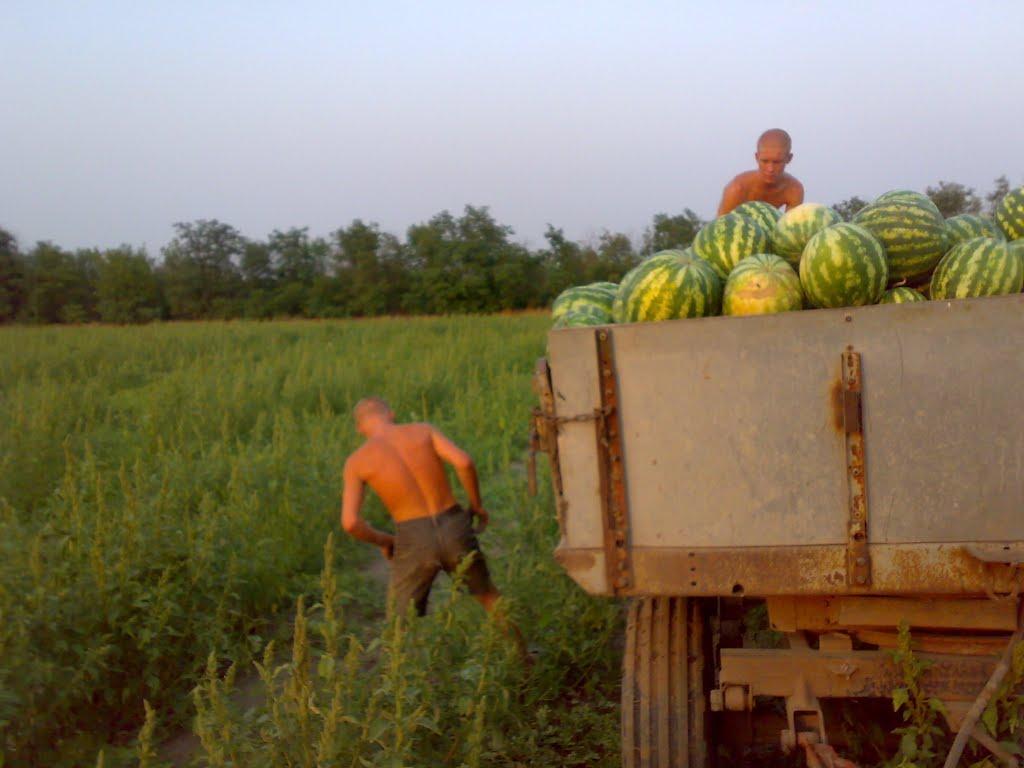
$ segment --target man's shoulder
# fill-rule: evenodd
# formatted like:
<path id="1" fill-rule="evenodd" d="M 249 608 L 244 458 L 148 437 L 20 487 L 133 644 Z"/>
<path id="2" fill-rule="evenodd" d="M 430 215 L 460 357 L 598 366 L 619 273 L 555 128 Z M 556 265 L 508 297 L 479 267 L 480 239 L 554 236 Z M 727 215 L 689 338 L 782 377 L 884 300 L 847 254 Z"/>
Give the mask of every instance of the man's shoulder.
<path id="1" fill-rule="evenodd" d="M 750 185 L 751 181 L 756 180 L 758 174 L 758 170 L 748 170 L 738 174 L 727 184 L 727 188 L 731 187 L 734 188 L 745 189 Z"/>
<path id="2" fill-rule="evenodd" d="M 788 173 L 784 173 L 783 177 L 786 187 L 795 190 L 803 190 L 803 184 L 794 176 Z"/>

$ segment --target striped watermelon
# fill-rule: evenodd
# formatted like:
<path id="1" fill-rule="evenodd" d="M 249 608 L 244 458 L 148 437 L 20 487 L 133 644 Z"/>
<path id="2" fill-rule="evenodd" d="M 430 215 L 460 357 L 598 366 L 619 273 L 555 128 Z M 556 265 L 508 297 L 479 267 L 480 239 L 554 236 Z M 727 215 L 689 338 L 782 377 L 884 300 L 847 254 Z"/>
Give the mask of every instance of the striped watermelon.
<path id="1" fill-rule="evenodd" d="M 927 298 L 920 292 L 910 287 L 902 286 L 885 291 L 878 303 L 882 304 L 891 303 L 910 303 L 927 301 Z"/>
<path id="2" fill-rule="evenodd" d="M 1020 292 L 1024 283 L 1024 260 L 1016 248 L 1012 249 L 1003 241 L 991 238 L 976 238 L 956 245 L 944 256 L 936 268 L 931 281 L 931 299 L 950 299 L 1000 295 Z"/>
<path id="3" fill-rule="evenodd" d="M 624 276 L 614 302 L 613 315 L 615 322 L 640 322 L 715 315 L 721 313 L 722 283 L 711 266 L 693 253 L 691 249 L 662 251 L 648 258 Z"/>
<path id="4" fill-rule="evenodd" d="M 869 231 L 855 224 L 839 223 L 822 230 L 808 241 L 801 258 L 799 273 L 806 297 L 812 306 L 829 308 L 875 304 L 883 295 L 888 278 L 888 266 L 884 247 Z"/>
<path id="5" fill-rule="evenodd" d="M 803 250 L 807 243 L 813 236 L 827 227 L 842 222 L 841 216 L 832 208 L 816 203 L 805 203 L 789 210 L 779 218 L 771 237 L 772 251 L 786 260 L 794 269 L 798 268 Z"/>
<path id="6" fill-rule="evenodd" d="M 752 219 L 758 223 L 766 233 L 770 234 L 774 229 L 776 223 L 782 214 L 780 210 L 771 204 L 761 201 L 748 201 L 736 207 L 732 212 L 745 216 Z"/>
<path id="7" fill-rule="evenodd" d="M 877 197 L 875 203 L 900 201 L 910 203 L 915 203 L 931 211 L 938 216 L 942 215 L 940 211 L 933 201 L 926 195 L 919 192 L 908 190 L 892 190 Z"/>
<path id="8" fill-rule="evenodd" d="M 1024 239 L 1024 186 L 1008 193 L 999 204 L 995 211 L 995 218 L 1003 232 L 1008 240 L 1015 240 Z"/>
<path id="9" fill-rule="evenodd" d="M 723 314 L 735 316 L 769 314 L 802 309 L 803 293 L 798 276 L 791 266 L 782 258 L 772 254 L 756 254 L 742 259 L 731 272 L 724 288 L 723 303 Z"/>
<path id="10" fill-rule="evenodd" d="M 599 317 L 604 316 L 603 322 L 611 322 L 612 305 L 618 288 L 617 284 L 608 282 L 597 282 L 588 285 L 566 288 L 554 301 L 552 305 L 552 319 L 557 322 L 567 312 L 584 309 Z"/>
<path id="11" fill-rule="evenodd" d="M 692 246 L 694 253 L 709 263 L 723 282 L 734 266 L 744 257 L 758 253 L 767 252 L 769 245 L 768 233 L 750 217 L 732 211 L 710 222 L 699 231 Z"/>
<path id="12" fill-rule="evenodd" d="M 961 214 L 946 219 L 948 241 L 947 250 L 958 243 L 979 237 L 987 237 L 999 239 L 1005 239 L 1001 230 L 994 220 L 971 214 Z"/>
<path id="13" fill-rule="evenodd" d="M 610 313 L 605 312 L 592 306 L 583 306 L 563 312 L 553 324 L 554 329 L 573 327 L 605 325 L 612 322 Z"/>
<path id="14" fill-rule="evenodd" d="M 852 222 L 868 230 L 881 241 L 888 257 L 890 278 L 895 280 L 925 275 L 931 270 L 947 250 L 947 233 L 945 221 L 934 205 L 927 206 L 907 197 L 896 197 L 874 202 L 856 214 Z"/>

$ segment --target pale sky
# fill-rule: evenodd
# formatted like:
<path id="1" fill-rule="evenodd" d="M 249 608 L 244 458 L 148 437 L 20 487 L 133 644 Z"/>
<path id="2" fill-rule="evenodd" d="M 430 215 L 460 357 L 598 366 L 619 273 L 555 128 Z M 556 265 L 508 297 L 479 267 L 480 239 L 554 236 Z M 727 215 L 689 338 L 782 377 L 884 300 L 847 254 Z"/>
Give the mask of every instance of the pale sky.
<path id="1" fill-rule="evenodd" d="M 793 135 L 795 158 L 789 170 L 804 182 L 808 201 L 832 203 L 854 194 L 871 197 L 893 187 L 921 189 L 944 178 L 988 190 L 998 174 L 1024 183 L 1024 2 L 578 2 L 156 2 L 76 2 L 0 0 L 0 224 L 27 246 L 43 238 L 67 247 L 143 245 L 156 257 L 176 222 L 215 217 L 258 239 L 277 227 L 304 226 L 322 236 L 358 217 L 398 234 L 442 210 L 484 204 L 523 241 L 538 247 L 548 221 L 580 240 L 607 228 L 637 237 L 656 212 L 713 214 L 724 183 L 751 165 L 755 139 L 764 128 L 783 127 Z"/>

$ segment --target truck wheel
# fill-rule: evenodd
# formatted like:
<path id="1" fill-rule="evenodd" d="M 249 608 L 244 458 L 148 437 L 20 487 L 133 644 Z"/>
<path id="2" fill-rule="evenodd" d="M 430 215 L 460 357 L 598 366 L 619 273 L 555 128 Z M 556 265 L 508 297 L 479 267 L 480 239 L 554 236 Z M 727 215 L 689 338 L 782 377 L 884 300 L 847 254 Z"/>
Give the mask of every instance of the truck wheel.
<path id="1" fill-rule="evenodd" d="M 694 599 L 666 597 L 635 599 L 629 607 L 623 668 L 621 718 L 623 768 L 703 768 L 707 766 L 704 623 L 700 603 Z"/>

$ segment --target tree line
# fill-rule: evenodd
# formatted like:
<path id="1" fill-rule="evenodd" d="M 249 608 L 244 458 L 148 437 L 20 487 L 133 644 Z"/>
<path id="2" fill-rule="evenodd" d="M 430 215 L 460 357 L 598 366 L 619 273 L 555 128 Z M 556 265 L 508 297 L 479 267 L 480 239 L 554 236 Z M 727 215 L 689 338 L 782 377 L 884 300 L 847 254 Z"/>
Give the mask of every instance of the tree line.
<path id="1" fill-rule="evenodd" d="M 588 243 L 567 239 L 562 229 L 548 225 L 542 247 L 533 250 L 513 240 L 513 228 L 496 221 L 487 207 L 466 206 L 460 217 L 446 211 L 407 229 L 403 239 L 358 219 L 324 237 L 310 235 L 306 227 L 273 232 L 264 240 L 250 240 L 230 225 L 213 219 L 175 223 L 173 239 L 162 249 L 159 261 L 137 247 L 65 250 L 45 240 L 24 251 L 10 233 L 0 227 L 0 322 L 53 323 L 109 322 L 123 324 L 165 320 L 301 317 L 321 318 L 408 314 L 487 313 L 547 306 L 566 287 L 604 280 L 616 282 L 645 255 L 662 249 L 688 246 L 705 221 L 688 208 L 675 215 L 656 213 L 637 243 L 624 233 L 605 231 Z M 925 191 L 945 215 L 990 212 L 1011 186 L 1004 175 L 987 196 L 955 182 L 941 182 Z M 846 220 L 867 203 L 856 195 L 833 205 Z"/>

